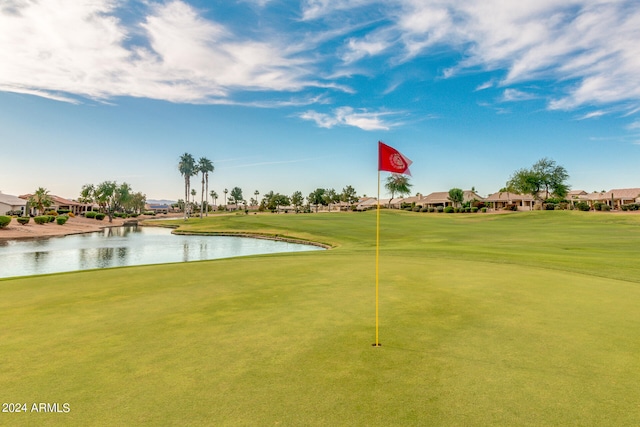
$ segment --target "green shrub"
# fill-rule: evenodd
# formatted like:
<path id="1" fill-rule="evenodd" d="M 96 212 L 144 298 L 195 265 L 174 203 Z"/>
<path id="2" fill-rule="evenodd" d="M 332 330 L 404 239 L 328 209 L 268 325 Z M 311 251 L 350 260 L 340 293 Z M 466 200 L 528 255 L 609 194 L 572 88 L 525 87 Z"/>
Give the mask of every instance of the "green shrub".
<path id="1" fill-rule="evenodd" d="M 0 228 L 4 228 L 8 226 L 12 219 L 11 217 L 7 216 L 0 216 Z"/>
<path id="2" fill-rule="evenodd" d="M 603 211 L 610 211 L 611 209 L 610 205 L 604 204 L 602 205 L 600 210 Z"/>
<path id="3" fill-rule="evenodd" d="M 640 203 L 633 203 L 629 204 L 625 204 L 621 206 L 621 209 L 625 211 L 636 211 L 640 210 Z"/>
<path id="4" fill-rule="evenodd" d="M 104 219 L 106 215 L 103 213 L 96 213 L 95 218 L 97 220 L 102 220 Z"/>
<path id="5" fill-rule="evenodd" d="M 575 205 L 578 210 L 583 211 L 588 211 L 591 209 L 589 204 L 587 202 L 581 201 L 575 204 Z"/>
<path id="6" fill-rule="evenodd" d="M 47 215 L 40 215 L 42 216 L 38 216 L 34 217 L 34 222 L 37 224 L 42 225 L 49 222 L 49 218 L 51 218 Z"/>
<path id="7" fill-rule="evenodd" d="M 455 209 L 451 206 L 447 206 L 443 208 L 443 211 L 446 213 L 451 213 L 455 212 Z"/>
<path id="8" fill-rule="evenodd" d="M 88 218 L 95 218 L 98 213 L 98 212 L 93 211 L 89 211 L 85 213 L 85 217 Z"/>
<path id="9" fill-rule="evenodd" d="M 56 218 L 57 225 L 63 225 L 67 222 L 68 218 L 68 217 L 64 215 L 61 215 Z"/>
<path id="10" fill-rule="evenodd" d="M 60 215 L 62 215 L 70 213 L 70 210 L 68 209 L 58 209 L 56 212 Z"/>
<path id="11" fill-rule="evenodd" d="M 16 221 L 22 225 L 24 225 L 30 222 L 30 217 L 18 217 Z"/>
<path id="12" fill-rule="evenodd" d="M 481 209 L 482 213 L 486 213 L 487 212 L 487 208 L 486 207 L 482 207 Z"/>
<path id="13" fill-rule="evenodd" d="M 429 208 L 430 209 L 431 208 L 426 207 L 422 207 L 420 210 L 420 212 L 430 212 Z"/>
<path id="14" fill-rule="evenodd" d="M 53 222 L 54 222 L 57 216 L 58 215 L 53 216 L 55 215 L 47 215 L 48 217 L 48 222 L 52 223 Z"/>
<path id="15" fill-rule="evenodd" d="M 475 207 L 475 206 L 471 208 L 470 212 L 473 213 L 477 213 L 479 209 L 477 208 L 479 207 Z M 484 208 L 486 212 L 486 208 L 483 207 L 483 210 Z"/>
<path id="16" fill-rule="evenodd" d="M 23 214 L 21 210 L 10 210 L 5 213 L 6 216 L 21 216 Z"/>
<path id="17" fill-rule="evenodd" d="M 481 201 L 474 200 L 472 203 L 472 207 L 477 207 L 475 208 L 481 209 L 485 207 L 486 207 L 485 203 Z"/>
<path id="18" fill-rule="evenodd" d="M 444 211 L 444 207 L 442 206 L 438 206 L 437 205 L 436 210 L 438 213 L 442 213 Z"/>

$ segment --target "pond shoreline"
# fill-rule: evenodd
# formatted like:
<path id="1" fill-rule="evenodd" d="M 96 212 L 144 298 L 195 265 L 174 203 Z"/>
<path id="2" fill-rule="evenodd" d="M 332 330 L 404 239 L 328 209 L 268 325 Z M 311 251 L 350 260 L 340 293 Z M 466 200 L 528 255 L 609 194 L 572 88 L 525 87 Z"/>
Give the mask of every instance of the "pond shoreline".
<path id="1" fill-rule="evenodd" d="M 128 218 L 126 219 L 114 217 L 111 223 L 106 218 L 100 221 L 95 219 L 87 218 L 80 216 L 74 217 L 70 217 L 64 225 L 59 225 L 55 222 L 44 224 L 36 224 L 32 219 L 27 225 L 20 225 L 14 217 L 7 227 L 0 229 L 0 242 L 16 240 L 22 240 L 45 239 L 64 236 L 96 232 L 109 228 L 132 225 L 132 221 L 141 226 L 143 221 L 157 217 L 140 216 L 136 218 Z M 162 215 L 157 219 L 172 219 L 170 215 L 166 216 Z M 153 224 L 145 224 L 150 226 Z"/>
<path id="2" fill-rule="evenodd" d="M 213 236 L 230 237 L 238 237 L 251 238 L 284 242 L 288 243 L 309 245 L 323 248 L 324 249 L 333 249 L 334 246 L 324 243 L 301 239 L 286 236 L 267 234 L 243 232 L 194 232 L 180 231 L 174 229 L 171 234 L 182 235 Z M 175 227 L 166 227 L 170 229 Z"/>

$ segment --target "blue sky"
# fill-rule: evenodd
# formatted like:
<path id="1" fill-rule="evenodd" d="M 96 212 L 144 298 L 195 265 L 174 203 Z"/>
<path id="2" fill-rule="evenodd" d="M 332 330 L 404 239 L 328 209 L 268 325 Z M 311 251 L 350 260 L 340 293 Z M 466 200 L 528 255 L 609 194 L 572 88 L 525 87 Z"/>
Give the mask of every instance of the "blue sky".
<path id="1" fill-rule="evenodd" d="M 128 1 L 122 0 L 4 0 L 0 5 L 0 192 L 23 195 L 43 185 L 54 194 L 75 199 L 83 184 L 112 180 L 127 182 L 153 199 L 179 199 L 183 193 L 183 181 L 176 167 L 183 152 L 212 160 L 215 167 L 209 187 L 219 193 L 239 185 L 247 199 L 255 192 L 308 193 L 317 188 L 355 187 L 359 194 L 377 194 L 377 140 L 382 140 L 413 160 L 411 181 L 415 192 L 447 191 L 451 188 L 475 189 L 483 196 L 500 189 L 516 169 L 530 166 L 542 157 L 550 157 L 569 171 L 571 188 L 589 191 L 640 186 L 640 3 L 635 0 L 479 0 L 307 0 L 301 1 L 255 0 Z"/>

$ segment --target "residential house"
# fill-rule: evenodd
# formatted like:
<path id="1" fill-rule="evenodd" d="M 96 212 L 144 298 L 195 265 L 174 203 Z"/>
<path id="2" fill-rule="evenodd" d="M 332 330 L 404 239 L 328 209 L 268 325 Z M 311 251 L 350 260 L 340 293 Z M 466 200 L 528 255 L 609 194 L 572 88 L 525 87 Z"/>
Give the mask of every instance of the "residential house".
<path id="1" fill-rule="evenodd" d="M 5 215 L 9 212 L 20 212 L 20 216 L 24 216 L 26 208 L 27 201 L 23 199 L 16 196 L 5 194 L 0 191 L 0 215 Z"/>
<path id="2" fill-rule="evenodd" d="M 524 195 L 511 192 L 498 192 L 488 196 L 488 197 L 484 199 L 484 202 L 489 204 L 494 210 L 500 210 L 512 205 L 515 205 L 519 211 L 532 211 L 535 200 L 533 196 L 525 193 Z"/>
<path id="3" fill-rule="evenodd" d="M 624 189 L 613 189 L 603 193 L 593 193 L 590 198 L 592 207 L 594 202 L 599 202 L 609 205 L 613 209 L 619 209 L 622 205 L 634 203 L 640 203 L 640 188 L 628 188 Z"/>
<path id="4" fill-rule="evenodd" d="M 94 204 L 81 203 L 76 201 L 66 199 L 59 196 L 50 194 L 49 196 L 53 203 L 48 209 L 55 210 L 67 210 L 75 215 L 79 215 L 84 213 L 88 211 L 94 210 Z M 21 195 L 18 197 L 26 201 L 30 199 L 33 195 L 31 194 L 27 194 Z M 31 206 L 30 213 L 35 214 L 36 207 Z"/>
<path id="5" fill-rule="evenodd" d="M 170 205 L 166 204 L 146 204 L 145 206 L 145 210 L 154 212 L 156 214 L 167 214 L 172 209 Z"/>
<path id="6" fill-rule="evenodd" d="M 433 192 L 417 201 L 416 200 L 416 205 L 424 207 L 436 207 L 440 206 L 444 207 L 449 206 L 453 206 L 453 202 L 449 198 L 449 192 L 448 191 L 444 192 Z M 475 192 L 470 190 L 463 190 L 463 204 L 466 203 L 476 201 L 485 201 L 482 197 Z"/>

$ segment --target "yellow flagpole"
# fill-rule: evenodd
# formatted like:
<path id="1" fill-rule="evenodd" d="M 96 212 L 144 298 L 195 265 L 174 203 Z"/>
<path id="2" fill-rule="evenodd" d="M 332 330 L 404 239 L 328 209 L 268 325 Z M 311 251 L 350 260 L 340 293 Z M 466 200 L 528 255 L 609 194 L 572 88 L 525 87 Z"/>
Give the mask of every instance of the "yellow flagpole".
<path id="1" fill-rule="evenodd" d="M 378 170 L 378 186 L 377 203 L 376 236 L 376 245 L 375 274 L 375 343 L 372 345 L 379 348 L 381 345 L 379 341 L 379 322 L 378 317 L 379 309 L 378 311 L 379 299 L 379 251 L 380 229 L 380 170 Z"/>

